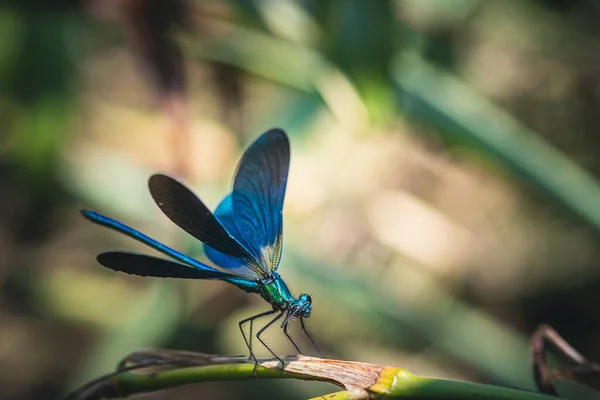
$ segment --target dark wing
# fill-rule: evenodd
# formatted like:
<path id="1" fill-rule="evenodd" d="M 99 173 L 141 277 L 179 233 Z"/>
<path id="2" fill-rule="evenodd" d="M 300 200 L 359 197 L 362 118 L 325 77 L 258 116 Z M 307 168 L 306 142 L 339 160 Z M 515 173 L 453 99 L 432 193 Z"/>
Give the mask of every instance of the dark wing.
<path id="1" fill-rule="evenodd" d="M 133 252 L 113 251 L 101 253 L 97 257 L 97 261 L 105 267 L 116 271 L 146 277 L 176 278 L 193 279 L 215 279 L 234 278 L 239 279 L 239 277 L 215 270 L 200 263 L 195 268 L 182 264 L 159 258 Z"/>
<path id="2" fill-rule="evenodd" d="M 243 237 L 242 237 L 233 220 L 231 194 L 228 194 L 220 203 L 215 210 L 214 215 L 231 236 L 235 238 L 244 246 L 248 248 Z M 215 264 L 223 268 L 234 270 L 243 266 L 236 260 L 216 250 L 205 243 L 204 248 L 205 255 Z"/>
<path id="3" fill-rule="evenodd" d="M 185 186 L 172 178 L 161 174 L 150 176 L 149 183 L 150 192 L 155 202 L 170 220 L 194 237 L 218 251 L 236 260 L 247 273 L 252 273 L 260 278 L 268 276 L 259 266 L 258 261 L 252 256 L 250 252 L 233 237 L 226 230 L 207 207 Z"/>
<path id="4" fill-rule="evenodd" d="M 145 244 L 166 255 L 173 258 L 183 264 L 202 270 L 211 269 L 217 271 L 213 268 L 205 265 L 192 258 L 173 249 L 118 221 L 93 211 L 87 210 L 81 210 L 82 215 L 87 219 L 92 222 L 106 227 L 126 235 Z M 254 280 L 258 279 L 258 275 L 249 268 L 244 267 L 233 271 L 222 271 L 226 273 L 234 273 L 239 276 L 241 280 Z"/>
<path id="5" fill-rule="evenodd" d="M 270 274 L 278 268 L 282 247 L 282 212 L 290 159 L 290 150 L 288 138 L 284 131 L 280 129 L 271 129 L 258 138 L 245 152 L 238 166 L 234 180 L 232 196 L 233 219 L 246 244 L 248 249 L 259 262 L 265 273 Z"/>

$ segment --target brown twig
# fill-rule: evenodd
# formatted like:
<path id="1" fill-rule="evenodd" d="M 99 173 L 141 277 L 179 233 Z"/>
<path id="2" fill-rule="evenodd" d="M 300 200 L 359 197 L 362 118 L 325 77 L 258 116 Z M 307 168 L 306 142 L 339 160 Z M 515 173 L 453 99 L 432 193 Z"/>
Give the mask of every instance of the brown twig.
<path id="1" fill-rule="evenodd" d="M 571 346 L 551 327 L 545 324 L 541 324 L 534 332 L 531 337 L 531 346 L 534 378 L 539 390 L 544 393 L 557 396 L 558 394 L 552 382 L 557 379 L 569 379 L 596 389 L 600 391 L 600 364 L 589 361 Z M 557 352 L 557 354 L 567 361 L 576 365 L 572 367 L 566 368 L 552 369 L 547 365 L 545 355 L 546 343 L 550 344 Z"/>

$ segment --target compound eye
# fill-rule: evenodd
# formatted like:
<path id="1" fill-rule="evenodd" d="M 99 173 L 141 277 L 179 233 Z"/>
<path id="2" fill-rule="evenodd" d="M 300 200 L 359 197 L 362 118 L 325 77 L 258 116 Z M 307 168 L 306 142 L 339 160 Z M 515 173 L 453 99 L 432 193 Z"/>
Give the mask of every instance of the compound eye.
<path id="1" fill-rule="evenodd" d="M 305 297 L 307 302 L 310 303 L 312 302 L 312 299 L 310 295 L 306 294 Z"/>

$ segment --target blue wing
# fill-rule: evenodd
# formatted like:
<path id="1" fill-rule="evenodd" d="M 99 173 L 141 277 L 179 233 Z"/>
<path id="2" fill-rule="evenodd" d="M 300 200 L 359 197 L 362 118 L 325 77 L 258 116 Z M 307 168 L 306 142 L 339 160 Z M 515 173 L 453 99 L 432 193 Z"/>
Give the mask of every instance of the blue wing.
<path id="1" fill-rule="evenodd" d="M 234 180 L 232 195 L 232 213 L 234 222 L 240 234 L 239 240 L 245 243 L 247 248 L 258 261 L 264 272 L 269 275 L 278 268 L 282 247 L 282 211 L 289 167 L 290 151 L 288 137 L 282 129 L 271 129 L 258 138 L 245 152 L 238 166 Z"/>
<path id="2" fill-rule="evenodd" d="M 238 240 L 243 245 L 248 248 L 233 219 L 231 194 L 228 194 L 221 202 L 215 210 L 214 215 L 227 231 L 232 236 Z M 218 251 L 204 243 L 204 250 L 205 254 L 212 262 L 221 267 L 227 269 L 236 269 L 242 266 L 237 260 Z"/>
<path id="3" fill-rule="evenodd" d="M 235 238 L 230 234 L 203 203 L 187 188 L 183 184 L 165 175 L 157 174 L 150 177 L 149 182 L 150 192 L 155 202 L 168 218 L 188 233 L 207 245 L 237 262 L 234 273 L 242 275 L 254 275 L 256 279 L 269 276 L 260 266 L 256 258 Z"/>
<path id="4" fill-rule="evenodd" d="M 112 251 L 99 254 L 97 257 L 98 262 L 105 267 L 116 271 L 146 277 L 176 278 L 195 279 L 219 279 L 234 278 L 237 276 L 209 268 L 199 263 L 196 267 L 193 267 L 159 258 L 133 252 Z"/>

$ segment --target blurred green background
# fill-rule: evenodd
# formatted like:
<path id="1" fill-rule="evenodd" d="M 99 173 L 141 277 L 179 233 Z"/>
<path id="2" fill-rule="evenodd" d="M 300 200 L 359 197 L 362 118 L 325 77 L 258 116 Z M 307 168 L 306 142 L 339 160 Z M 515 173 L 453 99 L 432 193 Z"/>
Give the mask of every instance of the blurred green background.
<path id="1" fill-rule="evenodd" d="M 592 0 L 484 1 L 474 0 L 324 1 L 314 0 L 198 1 L 154 0 L 18 1 L 0 4 L 0 399 L 53 399 L 99 375 L 111 371 L 122 357 L 137 349 L 161 347 L 234 355 L 247 352 L 236 322 L 269 307 L 265 302 L 224 283 L 139 278 L 106 270 L 94 261 L 96 254 L 110 249 L 149 250 L 125 237 L 85 221 L 77 210 L 88 207 L 113 217 L 204 261 L 201 246 L 162 216 L 145 187 L 149 175 L 160 170 L 184 180 L 212 209 L 226 193 L 242 149 L 262 132 L 278 125 L 291 135 L 292 159 L 285 205 L 284 256 L 279 270 L 294 293 L 311 293 L 315 308 L 307 325 L 327 357 L 404 367 L 417 374 L 533 389 L 527 337 L 540 322 L 549 323 L 584 355 L 600 361 L 600 265 L 600 199 L 598 146 L 600 142 L 600 4 Z M 143 399 L 302 399 L 334 390 L 331 385 L 284 380 L 201 384 L 139 397 Z M 282 355 L 293 353 L 277 328 L 268 340 Z"/>

